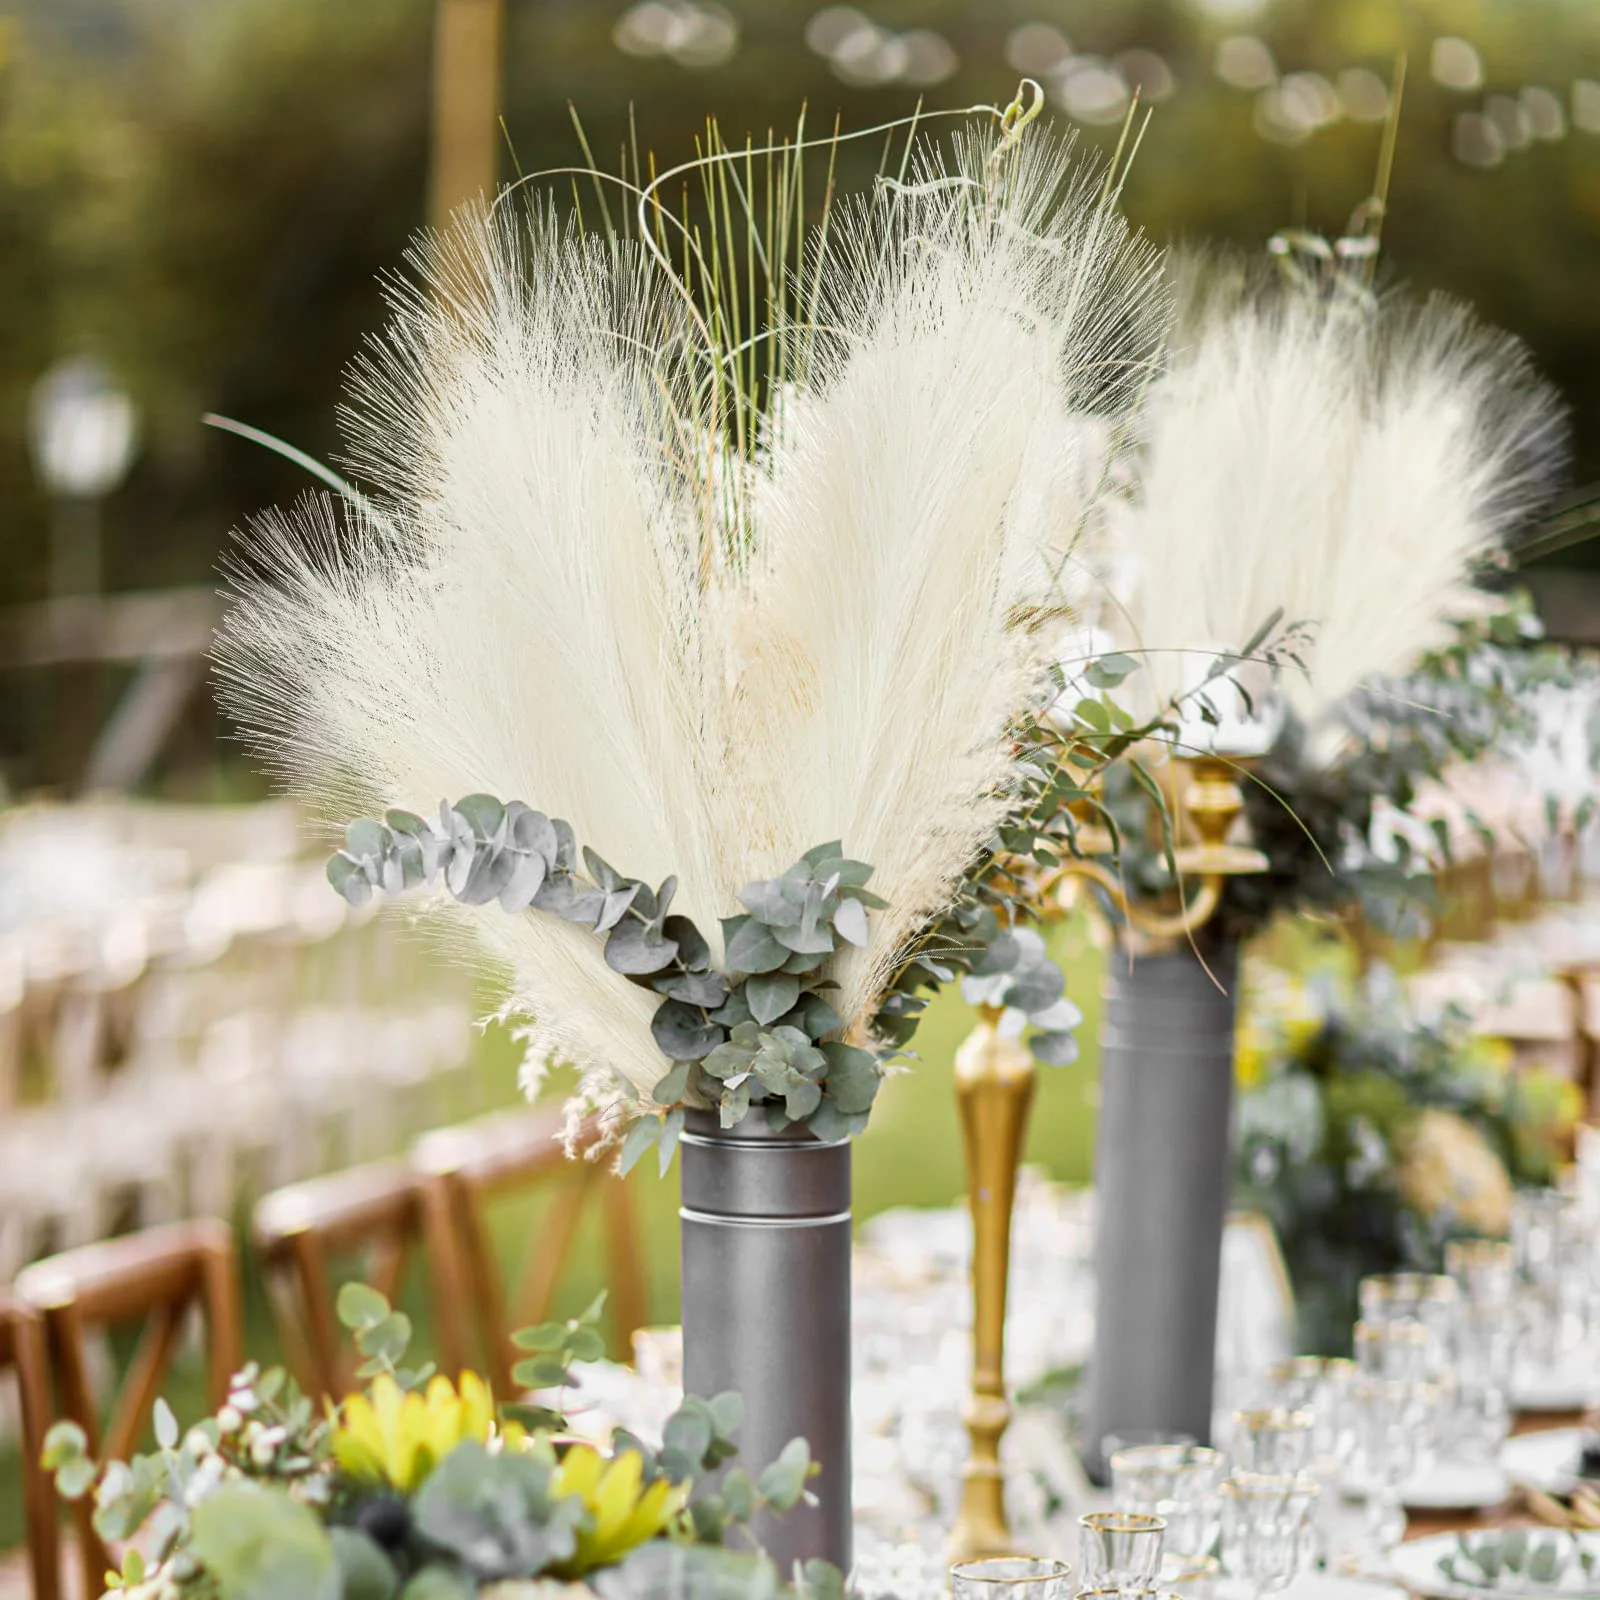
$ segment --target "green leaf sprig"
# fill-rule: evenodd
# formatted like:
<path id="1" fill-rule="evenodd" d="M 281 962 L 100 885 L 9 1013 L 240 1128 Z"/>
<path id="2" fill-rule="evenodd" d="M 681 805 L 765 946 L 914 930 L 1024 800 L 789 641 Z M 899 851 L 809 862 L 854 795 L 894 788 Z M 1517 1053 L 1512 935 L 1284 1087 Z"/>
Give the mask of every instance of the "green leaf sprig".
<path id="1" fill-rule="evenodd" d="M 476 794 L 441 808 L 437 825 L 409 812 L 391 810 L 382 823 L 363 819 L 348 826 L 345 847 L 329 860 L 328 879 L 351 904 L 362 905 L 379 889 L 392 894 L 439 882 L 464 905 L 498 904 L 510 915 L 539 910 L 588 927 L 605 939 L 604 959 L 614 973 L 661 996 L 651 1035 L 671 1064 L 652 1096 L 660 1110 L 637 1119 L 623 1144 L 623 1171 L 654 1144 L 665 1172 L 689 1108 L 717 1110 L 723 1127 L 732 1127 L 757 1106 L 775 1130 L 799 1123 L 824 1141 L 851 1137 L 863 1129 L 883 1074 L 875 1053 L 839 1039 L 844 1023 L 825 996 L 836 984 L 821 975 L 826 964 L 844 945 L 866 945 L 869 911 L 885 904 L 866 887 L 873 869 L 845 856 L 838 841 L 815 847 L 779 877 L 745 886 L 738 897 L 744 911 L 722 922 L 727 971 L 713 969 L 709 943 L 691 919 L 669 911 L 677 880 L 669 878 L 657 888 L 623 875 L 587 847 L 580 854 L 571 826 L 520 803 Z"/>

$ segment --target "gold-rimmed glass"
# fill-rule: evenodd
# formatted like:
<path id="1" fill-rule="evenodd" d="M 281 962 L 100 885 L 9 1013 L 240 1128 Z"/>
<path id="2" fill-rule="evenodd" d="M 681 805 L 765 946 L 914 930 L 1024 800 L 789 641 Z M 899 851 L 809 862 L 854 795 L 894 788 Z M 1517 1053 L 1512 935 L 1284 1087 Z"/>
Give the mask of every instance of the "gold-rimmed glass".
<path id="1" fill-rule="evenodd" d="M 1166 1525 L 1164 1518 L 1148 1513 L 1112 1510 L 1081 1515 L 1078 1520 L 1080 1532 L 1078 1569 L 1085 1587 L 1114 1589 L 1123 1595 L 1144 1594 L 1153 1589 L 1161 1566 Z"/>
<path id="2" fill-rule="evenodd" d="M 1012 1556 L 975 1559 L 954 1564 L 950 1569 L 951 1600 L 1073 1600 L 1072 1570 L 1068 1564 L 1054 1559 Z"/>
<path id="3" fill-rule="evenodd" d="M 1309 1565 L 1313 1551 L 1313 1513 L 1319 1497 L 1318 1485 L 1309 1475 L 1237 1473 L 1221 1485 L 1222 1518 L 1221 1563 L 1229 1576 L 1239 1582 L 1252 1600 L 1284 1589 Z"/>
<path id="4" fill-rule="evenodd" d="M 1435 1367 L 1434 1336 L 1424 1324 L 1414 1319 L 1371 1321 L 1364 1319 L 1354 1326 L 1353 1339 L 1356 1365 L 1363 1376 L 1409 1382 L 1424 1382 Z"/>
<path id="5" fill-rule="evenodd" d="M 1209 1550 L 1216 1537 L 1218 1523 L 1217 1490 L 1227 1471 L 1222 1451 L 1202 1446 L 1149 1445 L 1120 1450 L 1109 1459 L 1114 1504 L 1121 1510 L 1155 1515 L 1165 1522 L 1164 1548 L 1171 1555 L 1195 1557 Z"/>
<path id="6" fill-rule="evenodd" d="M 1470 1239 L 1450 1241 L 1445 1245 L 1444 1260 L 1446 1272 L 1457 1285 L 1463 1302 L 1467 1307 L 1509 1303 L 1514 1298 L 1517 1274 L 1516 1253 L 1509 1241 Z"/>
<path id="7" fill-rule="evenodd" d="M 1236 1471 L 1251 1474 L 1290 1475 L 1304 1471 L 1311 1465 L 1314 1445 L 1314 1414 L 1310 1409 L 1271 1407 L 1236 1411 L 1231 1418 L 1230 1451 Z"/>

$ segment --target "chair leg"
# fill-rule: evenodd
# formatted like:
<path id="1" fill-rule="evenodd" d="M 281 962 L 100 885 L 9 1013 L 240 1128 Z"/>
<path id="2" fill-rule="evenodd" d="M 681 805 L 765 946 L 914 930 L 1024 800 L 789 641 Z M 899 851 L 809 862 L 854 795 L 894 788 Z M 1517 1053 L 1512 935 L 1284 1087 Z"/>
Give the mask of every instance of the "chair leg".
<path id="1" fill-rule="evenodd" d="M 20 1399 L 19 1441 L 22 1457 L 22 1487 L 29 1564 L 35 1600 L 60 1600 L 60 1522 L 54 1488 L 39 1462 L 50 1409 L 48 1362 L 43 1325 L 35 1313 L 19 1313 L 13 1325 L 14 1354 Z"/>
<path id="2" fill-rule="evenodd" d="M 613 1358 L 624 1363 L 632 1361 L 632 1334 L 646 1322 L 646 1293 L 639 1242 L 638 1223 L 631 1190 L 625 1180 L 609 1175 L 600 1180 L 611 1294 L 611 1344 Z"/>
<path id="3" fill-rule="evenodd" d="M 226 1402 L 232 1378 L 244 1363 L 242 1308 L 235 1247 L 231 1230 L 224 1223 L 216 1222 L 201 1254 L 201 1293 L 209 1326 L 207 1370 L 209 1402 L 217 1410 Z"/>
<path id="4" fill-rule="evenodd" d="M 431 1297 L 430 1309 L 440 1370 L 455 1379 L 467 1364 L 466 1314 L 467 1276 L 448 1178 L 440 1175 L 430 1175 L 421 1180 L 421 1222 Z"/>

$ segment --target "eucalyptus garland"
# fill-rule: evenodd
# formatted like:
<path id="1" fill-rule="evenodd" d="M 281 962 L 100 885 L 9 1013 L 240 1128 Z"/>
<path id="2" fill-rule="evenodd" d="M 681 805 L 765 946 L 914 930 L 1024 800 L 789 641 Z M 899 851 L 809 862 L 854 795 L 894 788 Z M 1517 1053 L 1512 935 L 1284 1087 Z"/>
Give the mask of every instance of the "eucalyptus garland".
<path id="1" fill-rule="evenodd" d="M 376 890 L 394 893 L 440 882 L 463 905 L 498 903 L 506 913 L 543 912 L 587 927 L 604 939 L 605 962 L 617 975 L 662 997 L 651 1022 L 652 1036 L 671 1066 L 653 1092 L 660 1113 L 635 1121 L 623 1145 L 624 1168 L 657 1143 L 665 1166 L 683 1125 L 685 1108 L 717 1109 L 723 1127 L 732 1127 L 758 1106 L 772 1128 L 802 1124 L 818 1139 L 837 1140 L 862 1131 L 884 1073 L 875 1053 L 838 1039 L 844 1023 L 826 997 L 837 985 L 820 973 L 842 946 L 866 944 L 868 910 L 884 903 L 866 888 L 873 868 L 844 856 L 839 842 L 816 846 L 778 878 L 749 885 L 738 894 L 745 911 L 721 922 L 728 972 L 713 969 L 709 943 L 691 919 L 671 912 L 676 878 L 655 887 L 625 876 L 585 846 L 581 853 L 570 825 L 517 802 L 478 794 L 441 807 L 436 825 L 408 811 L 390 810 L 382 823 L 363 819 L 348 826 L 345 847 L 328 862 L 329 881 L 352 905 L 364 904 Z"/>

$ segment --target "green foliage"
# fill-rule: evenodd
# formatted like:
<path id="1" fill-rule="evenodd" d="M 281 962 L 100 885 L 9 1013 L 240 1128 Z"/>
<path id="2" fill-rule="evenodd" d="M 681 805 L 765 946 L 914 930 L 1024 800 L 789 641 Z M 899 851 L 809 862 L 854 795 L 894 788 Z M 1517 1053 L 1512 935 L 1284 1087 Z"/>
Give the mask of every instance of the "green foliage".
<path id="1" fill-rule="evenodd" d="M 82 1430 L 63 1422 L 49 1432 L 42 1458 L 64 1492 L 95 1493 L 95 1526 L 110 1542 L 141 1536 L 109 1587 L 161 1584 L 160 1592 L 193 1600 L 460 1600 L 497 1581 L 587 1575 L 599 1595 L 644 1597 L 662 1572 L 683 1573 L 689 1596 L 769 1594 L 776 1600 L 839 1600 L 841 1580 L 829 1568 L 811 1568 L 797 1588 L 784 1585 L 749 1533 L 754 1516 L 793 1509 L 815 1470 L 804 1440 L 796 1440 L 753 1478 L 732 1463 L 745 1406 L 737 1394 L 687 1398 L 666 1424 L 660 1450 L 619 1432 L 609 1462 L 570 1456 L 565 1418 L 553 1411 L 511 1406 L 521 1420 L 469 1433 L 450 1420 L 450 1441 L 427 1473 L 376 1481 L 333 1444 L 330 1427 L 282 1374 L 250 1365 L 232 1380 L 227 1406 L 183 1435 L 164 1401 L 156 1406 L 157 1452 L 128 1462 L 93 1463 Z M 530 1358 L 518 1368 L 518 1382 L 568 1385 L 572 1362 L 600 1357 L 601 1294 L 579 1316 L 523 1330 L 513 1340 Z M 385 1431 L 384 1453 L 399 1461 L 409 1438 L 432 1437 L 457 1401 L 453 1395 L 405 1396 L 405 1412 L 388 1412 L 398 1379 L 383 1356 L 363 1427 Z M 358 1340 L 390 1328 L 394 1314 L 381 1293 L 353 1283 L 339 1293 L 339 1316 Z M 607 1518 L 642 1510 L 647 1494 L 651 1508 L 635 1533 L 604 1532 Z M 639 1457 L 639 1477 L 613 1467 L 620 1453 Z M 585 1468 L 579 1479 L 557 1477 L 564 1458 Z M 738 1552 L 719 1548 L 731 1539 L 749 1548 Z M 353 1429 L 346 1406 L 338 1426 Z"/>
<path id="2" fill-rule="evenodd" d="M 1473 1039 L 1466 1016 L 1452 1012 L 1436 1025 L 1422 1025 L 1387 1000 L 1339 1009 L 1325 996 L 1309 1014 L 1275 1022 L 1251 1014 L 1241 1029 L 1237 1058 L 1242 1082 L 1237 1116 L 1235 1185 L 1242 1202 L 1268 1215 L 1279 1240 L 1295 1290 L 1305 1348 L 1347 1354 L 1361 1277 L 1398 1270 L 1439 1271 L 1446 1240 L 1484 1231 L 1480 1214 L 1458 1214 L 1447 1204 L 1426 1205 L 1406 1178 L 1406 1159 L 1424 1113 L 1447 1112 L 1482 1138 L 1489 1161 L 1499 1161 L 1505 1185 L 1549 1182 L 1553 1147 L 1547 1122 L 1536 1139 L 1533 1116 L 1545 1116 L 1484 1042 Z"/>
<path id="3" fill-rule="evenodd" d="M 1413 838 L 1396 829 L 1392 854 L 1379 855 L 1370 848 L 1374 818 L 1385 806 L 1409 813 L 1423 785 L 1441 780 L 1450 768 L 1531 739 L 1535 728 L 1531 691 L 1571 680 L 1569 653 L 1540 643 L 1541 630 L 1525 595 L 1512 595 L 1496 613 L 1455 624 L 1449 644 L 1424 656 L 1405 677 L 1368 683 L 1336 708 L 1334 726 L 1313 733 L 1289 716 L 1271 750 L 1240 778 L 1252 840 L 1271 863 L 1265 873 L 1228 878 L 1216 926 L 1233 937 L 1248 938 L 1282 912 L 1360 909 L 1371 926 L 1414 937 L 1426 932 L 1438 909 L 1432 863 Z M 1121 765 L 1106 774 L 1105 796 L 1122 844 L 1117 865 L 1131 886 L 1150 898 L 1170 891 L 1174 878 L 1152 831 L 1156 805 L 1135 772 Z M 1332 743 L 1339 748 L 1331 760 L 1322 754 Z"/>
<path id="4" fill-rule="evenodd" d="M 413 1505 L 414 1524 L 420 1536 L 478 1583 L 534 1575 L 573 1557 L 584 1507 L 576 1498 L 556 1498 L 550 1490 L 555 1458 L 549 1452 L 489 1452 L 475 1441 L 467 1441 L 448 1454 L 427 1480 Z"/>
<path id="5" fill-rule="evenodd" d="M 410 1344 L 413 1332 L 410 1319 L 402 1313 L 391 1309 L 386 1299 L 376 1290 L 360 1282 L 350 1282 L 341 1286 L 336 1303 L 336 1312 L 342 1325 L 351 1332 L 358 1350 L 366 1358 L 357 1372 L 357 1377 L 368 1378 L 383 1372 L 393 1375 L 402 1388 L 413 1389 L 424 1385 L 434 1370 L 431 1364 L 416 1370 L 403 1369 L 398 1365 Z"/>
<path id="6" fill-rule="evenodd" d="M 820 971 L 842 946 L 866 943 L 868 911 L 884 904 L 866 888 L 872 868 L 845 857 L 838 841 L 816 847 L 778 878 L 745 887 L 739 897 L 746 910 L 722 923 L 728 972 L 712 969 L 710 946 L 690 919 L 669 912 L 677 881 L 669 877 L 658 889 L 625 877 L 586 847 L 581 862 L 571 827 L 521 804 L 475 794 L 442 809 L 436 826 L 409 812 L 390 811 L 384 824 L 362 819 L 348 826 L 345 848 L 328 863 L 328 880 L 351 904 L 364 904 L 377 888 L 392 893 L 439 882 L 465 905 L 499 904 L 510 915 L 537 910 L 586 926 L 605 939 L 604 960 L 618 975 L 663 997 L 652 1019 L 652 1037 L 671 1064 L 655 1097 L 665 1110 L 640 1116 L 626 1136 L 621 1158 L 624 1171 L 655 1145 L 664 1173 L 684 1122 L 683 1107 L 718 1110 L 723 1127 L 732 1127 L 757 1105 L 775 1129 L 799 1122 L 821 1139 L 842 1139 L 862 1131 L 882 1074 L 873 1054 L 830 1038 L 843 1024 L 825 997 L 832 985 Z M 362 1329 L 374 1359 L 393 1361 L 401 1330 L 375 1325 Z"/>
<path id="7" fill-rule="evenodd" d="M 530 1357 L 513 1367 L 513 1380 L 524 1389 L 567 1388 L 573 1381 L 570 1369 L 574 1361 L 594 1361 L 604 1356 L 605 1342 L 597 1328 L 607 1295 L 602 1291 L 578 1317 L 538 1325 L 515 1333 L 511 1342 L 519 1349 L 530 1352 Z M 538 1425 L 561 1426 L 563 1420 L 558 1415 L 531 1406 L 519 1405 L 514 1408 Z"/>
<path id="8" fill-rule="evenodd" d="M 341 1600 L 341 1569 L 328 1533 L 315 1514 L 281 1489 L 239 1484 L 222 1487 L 195 1508 L 191 1539 L 193 1555 L 215 1581 L 225 1600 Z"/>

